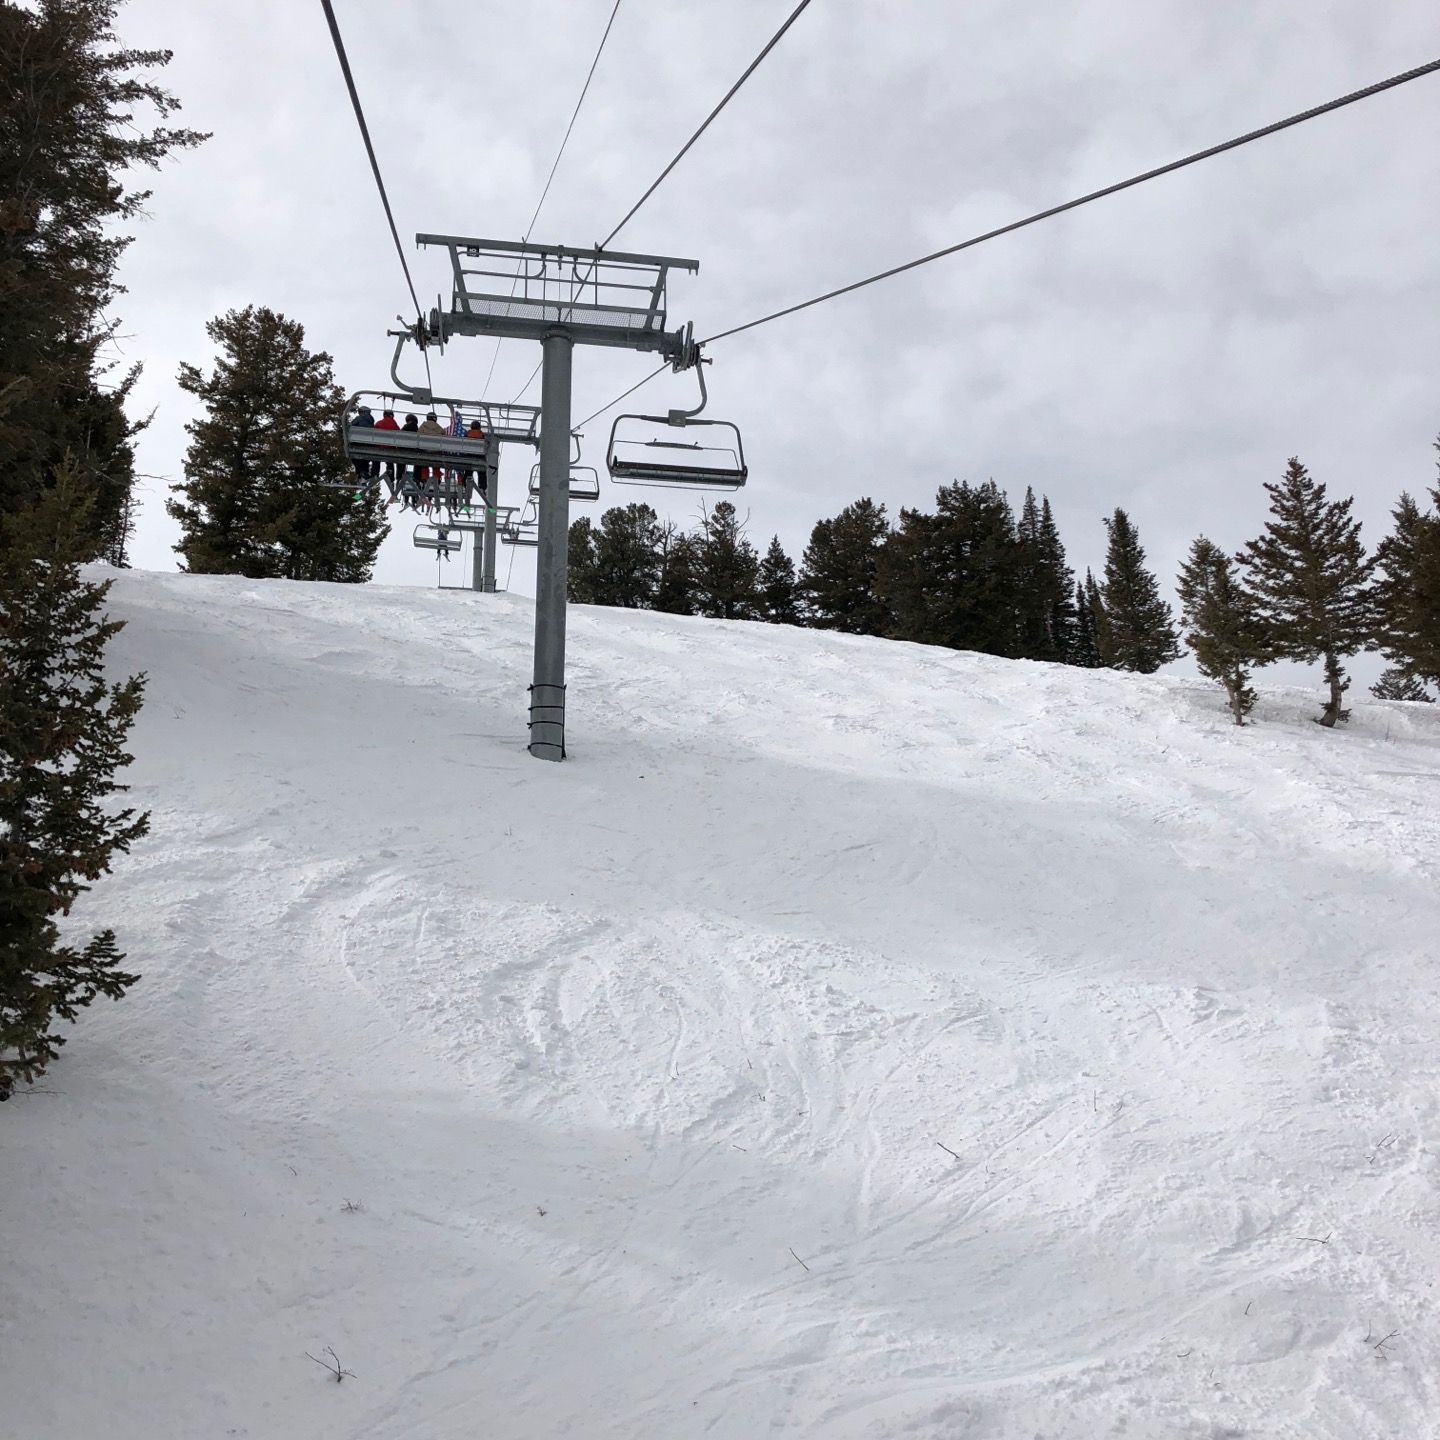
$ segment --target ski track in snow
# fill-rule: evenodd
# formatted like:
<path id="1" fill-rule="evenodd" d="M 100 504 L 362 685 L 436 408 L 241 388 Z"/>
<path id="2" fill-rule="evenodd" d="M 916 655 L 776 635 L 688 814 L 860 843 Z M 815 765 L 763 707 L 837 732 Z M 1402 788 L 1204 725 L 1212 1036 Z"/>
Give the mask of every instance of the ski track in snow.
<path id="1" fill-rule="evenodd" d="M 43 1089 L 0 1110 L 0 1242 L 14 1299 L 0 1307 L 0 1413 L 26 1437 L 621 1437 L 1303 1437 L 1440 1435 L 1436 1319 L 1440 714 L 1356 698 L 1348 731 L 1320 731 L 1308 692 L 1267 691 L 1252 730 L 1229 727 L 1218 690 L 1194 681 L 1088 673 L 815 632 L 579 608 L 571 610 L 570 762 L 546 767 L 522 752 L 531 610 L 512 598 L 124 573 L 115 584 L 116 670 L 150 672 L 131 779 L 154 830 L 77 917 L 114 925 L 143 980 L 122 1003 L 89 1010 Z M 329 1344 L 357 1376 L 337 1387 L 303 1357 Z"/>

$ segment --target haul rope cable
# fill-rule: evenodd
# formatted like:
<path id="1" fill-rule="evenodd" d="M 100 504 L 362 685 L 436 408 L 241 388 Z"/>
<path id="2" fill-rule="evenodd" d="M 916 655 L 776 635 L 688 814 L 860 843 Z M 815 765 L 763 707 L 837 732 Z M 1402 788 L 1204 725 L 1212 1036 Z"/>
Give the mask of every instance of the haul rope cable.
<path id="1" fill-rule="evenodd" d="M 708 337 L 697 344 L 711 344 L 876 283 L 1119 192 L 1244 145 L 1440 70 L 1439 59 L 1245 134 L 1002 226 L 919 258 Z M 582 421 L 582 425 L 604 413 L 667 368 L 663 366 Z"/>
<path id="2" fill-rule="evenodd" d="M 812 1 L 800 0 L 800 2 L 691 136 L 627 213 L 595 249 L 604 250 L 648 200 L 738 92 Z M 542 368 L 539 363 L 512 403 L 517 403 L 529 389 Z M 591 274 L 596 266 L 592 261 Z"/>
<path id="3" fill-rule="evenodd" d="M 547 197 L 604 49 L 622 0 L 616 0 L 601 38 L 538 202 L 522 237 L 522 243 L 527 243 Z M 504 337 L 498 337 L 482 393 L 487 394 Z M 513 296 L 519 275 L 512 282 L 511 295 Z M 516 403 L 524 392 L 523 388 L 511 403 Z"/>
<path id="4" fill-rule="evenodd" d="M 1244 145 L 1390 89 L 1440 69 L 1440 58 L 1424 65 L 1203 150 L 1010 223 L 919 258 L 711 336 L 698 343 L 709 344 L 860 289 L 1135 186 Z"/>
<path id="5" fill-rule="evenodd" d="M 382 203 L 391 234 L 422 333 L 424 324 L 424 318 L 399 236 L 393 213 L 335 15 L 330 0 L 321 0 L 322 6 Z M 428 387 L 433 391 L 427 347 L 422 344 L 421 351 L 425 364 Z"/>

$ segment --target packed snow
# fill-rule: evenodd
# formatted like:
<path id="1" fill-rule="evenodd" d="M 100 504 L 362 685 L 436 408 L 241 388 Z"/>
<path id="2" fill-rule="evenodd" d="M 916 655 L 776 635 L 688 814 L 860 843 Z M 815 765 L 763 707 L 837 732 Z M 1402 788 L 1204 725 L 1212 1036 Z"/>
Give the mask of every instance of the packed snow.
<path id="1" fill-rule="evenodd" d="M 154 831 L 80 909 L 80 923 L 113 924 L 142 980 L 121 1003 L 96 1002 L 49 1076 L 1 1109 L 0 1428 L 17 1440 L 476 1440 L 800 1436 L 1084 1440 L 1094 1437 L 1424 1437 L 1440 1434 L 1440 1151 L 1440 708 L 1354 700 L 1348 729 L 1321 730 L 1314 691 L 1265 690 L 1251 728 L 1231 726 L 1219 688 L 1197 680 L 1090 672 L 797 629 L 585 608 L 570 611 L 569 761 L 547 765 L 524 753 L 533 609 L 521 597 L 124 573 L 112 593 L 115 673 L 149 673 L 130 777 Z"/>

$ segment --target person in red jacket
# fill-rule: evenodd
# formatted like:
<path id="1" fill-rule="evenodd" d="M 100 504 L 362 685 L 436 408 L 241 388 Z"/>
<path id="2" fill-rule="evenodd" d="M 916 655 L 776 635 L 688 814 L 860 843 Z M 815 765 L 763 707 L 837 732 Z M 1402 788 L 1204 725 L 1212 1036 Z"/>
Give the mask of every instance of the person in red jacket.
<path id="1" fill-rule="evenodd" d="M 399 486 L 404 477 L 404 466 L 397 461 L 388 465 L 385 470 L 384 477 L 390 492 L 390 503 L 395 503 L 398 497 Z M 398 431 L 400 427 L 392 409 L 385 409 L 381 419 L 374 423 L 375 431 Z"/>

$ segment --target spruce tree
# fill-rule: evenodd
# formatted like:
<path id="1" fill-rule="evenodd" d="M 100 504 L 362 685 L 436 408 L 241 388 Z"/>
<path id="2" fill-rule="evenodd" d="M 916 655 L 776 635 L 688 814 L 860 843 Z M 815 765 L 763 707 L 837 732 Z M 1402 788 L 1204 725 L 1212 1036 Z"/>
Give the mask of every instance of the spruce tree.
<path id="1" fill-rule="evenodd" d="M 56 1020 L 71 1020 L 99 994 L 117 998 L 138 978 L 124 970 L 113 932 L 105 929 L 82 945 L 62 942 L 56 921 L 148 828 L 148 815 L 111 807 L 112 798 L 126 789 L 113 777 L 131 760 L 123 745 L 142 701 L 143 676 L 107 684 L 103 668 L 106 645 L 123 626 L 101 613 L 111 582 L 91 583 L 79 569 L 92 541 L 94 497 L 78 464 L 61 465 L 52 487 L 22 515 L 4 520 L 0 548 L 0 1099 L 6 1098 L 17 1081 L 30 1082 L 55 1058 L 64 1039 L 52 1029 Z"/>
<path id="2" fill-rule="evenodd" d="M 626 608 L 646 608 L 652 605 L 660 580 L 662 564 L 662 529 L 655 510 L 646 503 L 632 503 L 605 511 L 596 540 L 596 603 Z"/>
<path id="3" fill-rule="evenodd" d="M 1088 618 L 1090 637 L 1097 659 L 1093 668 L 1109 668 L 1109 628 L 1101 589 L 1091 570 L 1087 567 L 1083 588 L 1083 597 L 1085 612 Z"/>
<path id="4" fill-rule="evenodd" d="M 1042 496 L 1039 537 L 1041 587 L 1047 603 L 1047 637 L 1051 658 L 1068 663 L 1075 645 L 1078 616 L 1072 597 L 1075 585 L 1074 573 L 1068 564 L 1065 549 L 1047 496 Z"/>
<path id="5" fill-rule="evenodd" d="M 1375 586 L 1376 641 L 1393 668 L 1421 683 L 1440 685 L 1440 486 L 1432 492 L 1437 513 L 1422 513 L 1409 493 L 1402 494 L 1394 512 L 1394 529 L 1377 548 L 1375 559 L 1381 575 Z"/>
<path id="6" fill-rule="evenodd" d="M 1018 654 L 1024 658 L 1064 662 L 1073 646 L 1076 617 L 1072 601 L 1075 578 L 1068 565 L 1048 497 L 1038 505 L 1032 489 L 1028 487 L 1016 531 L 1018 545 L 1016 606 L 1019 631 Z"/>
<path id="7" fill-rule="evenodd" d="M 818 522 L 803 553 L 798 581 L 805 622 L 815 627 L 855 634 L 883 635 L 887 627 L 887 614 L 875 588 L 879 557 L 889 532 L 885 509 L 867 497 L 854 502 L 832 518 Z"/>
<path id="8" fill-rule="evenodd" d="M 1102 655 L 1109 667 L 1148 675 L 1180 655 L 1171 608 L 1162 598 L 1155 575 L 1145 567 L 1145 553 L 1126 511 L 1118 508 L 1104 521 L 1109 535 L 1101 596 L 1104 609 L 1096 627 Z"/>
<path id="9" fill-rule="evenodd" d="M 1428 703 L 1434 703 L 1434 698 L 1428 692 L 1423 683 L 1412 674 L 1397 666 L 1391 666 L 1384 671 L 1377 682 L 1371 687 L 1371 694 L 1381 699 Z"/>
<path id="10" fill-rule="evenodd" d="M 1267 648 L 1252 598 L 1239 583 L 1228 556 L 1203 535 L 1193 542 L 1188 558 L 1182 566 L 1178 584 L 1186 642 L 1194 652 L 1200 673 L 1222 684 L 1235 724 L 1241 725 L 1258 698 L 1249 683 L 1251 667 L 1266 660 Z"/>
<path id="11" fill-rule="evenodd" d="M 668 522 L 662 529 L 659 545 L 660 557 L 660 575 L 652 605 L 655 610 L 666 613 L 692 615 L 697 614 L 696 581 L 696 547 L 694 539 Z"/>
<path id="12" fill-rule="evenodd" d="M 1314 481 L 1298 458 L 1291 457 L 1282 481 L 1264 486 L 1271 498 L 1271 516 L 1262 535 L 1249 542 L 1237 557 L 1276 656 L 1308 663 L 1323 657 L 1328 696 L 1317 722 L 1330 728 L 1348 716 L 1341 702 L 1349 683 L 1341 661 L 1369 645 L 1373 626 L 1372 559 L 1367 558 L 1360 540 L 1360 522 L 1351 517 L 1352 498 L 1329 502 L 1324 485 Z"/>
<path id="13" fill-rule="evenodd" d="M 744 524 L 730 501 L 718 501 L 703 516 L 699 531 L 695 538 L 693 569 L 696 597 L 701 615 L 725 619 L 747 619 L 755 617 L 758 601 L 757 586 L 759 559 L 753 546 L 744 533 Z"/>
<path id="14" fill-rule="evenodd" d="M 760 562 L 757 580 L 758 600 L 758 618 L 770 623 L 794 625 L 800 622 L 795 565 L 781 545 L 778 535 L 774 535 L 766 552 Z"/>
<path id="15" fill-rule="evenodd" d="M 183 529 L 177 549 L 189 571 L 263 578 L 362 582 L 370 578 L 378 549 L 388 531 L 380 489 L 353 489 L 354 470 L 344 455 L 338 426 L 345 395 L 334 380 L 331 356 L 306 349 L 303 326 L 267 308 L 251 306 L 211 320 L 206 332 L 222 351 L 210 375 L 182 362 L 178 384 L 204 404 L 204 414 L 186 426 L 192 440 L 185 456 L 185 481 L 167 507 Z"/>
<path id="16" fill-rule="evenodd" d="M 570 603 L 585 604 L 599 603 L 597 596 L 597 564 L 595 531 L 589 516 L 582 516 L 573 521 L 569 528 L 567 554 L 567 598 Z"/>
<path id="17" fill-rule="evenodd" d="M 1022 551 L 1017 538 L 1014 516 L 1004 493 L 990 480 L 976 487 L 963 482 L 940 488 L 935 515 L 906 510 L 882 554 L 876 588 L 891 617 L 890 633 L 896 638 L 1011 657 L 1023 654 L 1022 583 Z"/>
<path id="18" fill-rule="evenodd" d="M 194 131 L 144 125 L 137 109 L 165 120 L 179 105 L 144 74 L 168 63 L 171 53 L 117 48 L 112 28 L 119 0 L 43 0 L 36 5 L 0 4 L 0 394 L 12 402 L 0 416 L 0 514 L 15 515 L 66 466 L 70 482 L 93 494 L 83 545 L 87 557 L 116 552 L 134 478 L 129 442 L 133 432 L 121 409 L 136 372 L 101 388 L 98 352 L 116 328 L 108 308 L 120 292 L 115 270 L 131 239 L 120 228 L 142 213 L 150 192 L 128 189 L 124 174 L 137 167 L 156 168 L 168 154 L 194 146 L 205 138 Z"/>
<path id="19" fill-rule="evenodd" d="M 1105 663 L 1100 650 L 1097 629 L 1097 608 L 1100 604 L 1098 589 L 1091 573 L 1087 570 L 1085 581 L 1075 583 L 1073 608 L 1075 617 L 1067 663 L 1082 668 L 1104 668 Z"/>

